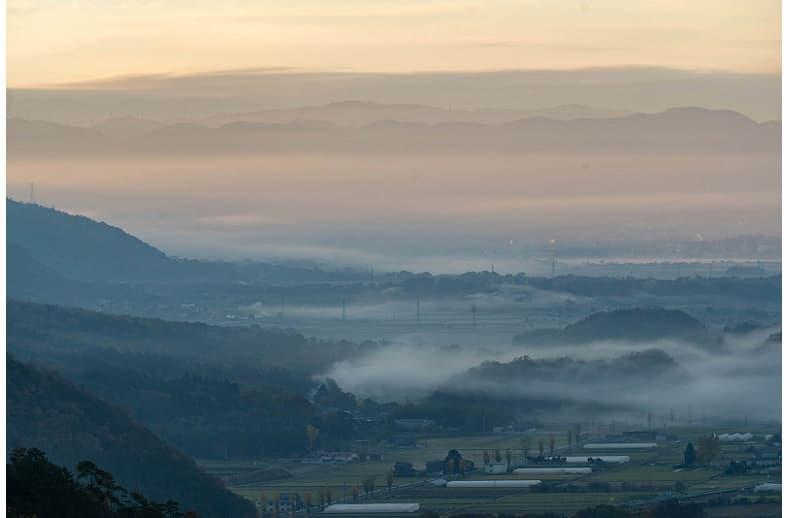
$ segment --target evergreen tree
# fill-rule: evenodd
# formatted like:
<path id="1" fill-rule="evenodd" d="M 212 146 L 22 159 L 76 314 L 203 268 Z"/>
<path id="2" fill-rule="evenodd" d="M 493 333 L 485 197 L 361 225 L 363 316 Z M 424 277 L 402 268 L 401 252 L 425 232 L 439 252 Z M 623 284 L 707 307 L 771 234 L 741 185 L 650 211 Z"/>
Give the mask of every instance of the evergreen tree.
<path id="1" fill-rule="evenodd" d="M 687 466 L 691 466 L 695 465 L 696 461 L 696 452 L 692 443 L 690 441 L 685 448 L 684 455 L 684 460 L 683 464 Z"/>

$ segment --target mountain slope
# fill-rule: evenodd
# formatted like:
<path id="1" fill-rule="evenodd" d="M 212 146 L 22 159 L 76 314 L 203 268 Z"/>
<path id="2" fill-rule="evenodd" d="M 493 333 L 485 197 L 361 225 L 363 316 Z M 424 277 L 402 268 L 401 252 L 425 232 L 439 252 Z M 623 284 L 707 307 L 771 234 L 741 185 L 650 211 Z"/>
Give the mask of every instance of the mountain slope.
<path id="1" fill-rule="evenodd" d="M 181 451 L 197 458 L 258 458 L 262 456 L 283 456 L 303 453 L 308 445 L 304 427 L 316 416 L 314 406 L 303 395 L 316 386 L 313 375 L 324 371 L 330 363 L 354 355 L 358 348 L 351 343 L 311 340 L 292 332 L 249 328 L 232 328 L 129 317 L 8 300 L 7 349 L 15 358 L 57 371 L 68 380 L 101 395 L 102 399 L 124 408 L 132 418 Z M 324 438 L 332 439 L 332 421 L 323 427 Z"/>
<path id="2" fill-rule="evenodd" d="M 97 281 L 118 280 L 137 281 L 153 279 L 163 279 L 175 273 L 176 267 L 173 260 L 160 251 L 118 228 L 83 216 L 73 215 L 38 205 L 6 200 L 7 226 L 7 243 L 25 249 L 33 258 L 44 266 L 74 280 Z"/>
<path id="3" fill-rule="evenodd" d="M 141 354 L 159 354 L 196 361 L 203 361 L 221 364 L 235 362 L 252 367 L 285 368 L 316 374 L 328 365 L 353 353 L 354 345 L 346 341 L 332 342 L 314 340 L 292 331 L 260 328 L 256 326 L 228 327 L 108 314 L 99 312 L 16 301 L 10 298 L 7 302 L 7 334 L 9 352 L 24 351 L 46 356 L 53 350 L 77 351 L 97 347 Z"/>
<path id="4" fill-rule="evenodd" d="M 255 517 L 255 510 L 252 504 L 226 490 L 218 480 L 202 472 L 192 460 L 168 446 L 147 430 L 132 422 L 123 411 L 108 405 L 90 394 L 67 383 L 57 376 L 28 366 L 8 357 L 7 364 L 7 448 L 34 447 L 45 450 L 53 462 L 71 468 L 80 461 L 89 459 L 111 471 L 119 482 L 128 489 L 140 491 L 150 497 L 162 501 L 171 498 L 181 503 L 183 508 L 193 509 L 204 517 Z"/>
<path id="5" fill-rule="evenodd" d="M 94 294 L 92 308 L 102 292 L 104 298 L 115 298 L 129 290 L 130 284 L 151 282 L 164 283 L 233 283 L 244 281 L 264 284 L 334 280 L 345 278 L 345 274 L 328 272 L 315 268 L 282 265 L 260 262 L 237 263 L 191 260 L 172 257 L 117 227 L 79 215 L 74 215 L 44 206 L 6 199 L 7 228 L 7 249 L 14 259 L 7 266 L 7 276 L 13 279 L 8 296 L 48 303 L 77 303 L 58 291 L 58 287 L 70 281 L 79 281 L 85 285 L 78 287 L 71 282 L 72 293 L 82 292 Z M 102 283 L 115 283 L 112 287 L 97 285 Z"/>

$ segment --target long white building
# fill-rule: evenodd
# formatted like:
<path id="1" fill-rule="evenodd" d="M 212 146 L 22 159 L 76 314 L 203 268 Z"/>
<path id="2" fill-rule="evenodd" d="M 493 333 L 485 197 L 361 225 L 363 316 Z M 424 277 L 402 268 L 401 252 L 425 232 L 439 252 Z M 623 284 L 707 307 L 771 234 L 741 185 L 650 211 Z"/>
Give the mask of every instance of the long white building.
<path id="1" fill-rule="evenodd" d="M 416 513 L 420 510 L 420 503 L 371 503 L 369 504 L 333 504 L 326 507 L 323 512 L 331 514 L 355 514 L 364 516 L 368 515 L 391 514 Z"/>
<path id="2" fill-rule="evenodd" d="M 630 456 L 624 455 L 605 455 L 603 456 L 595 455 L 589 456 L 570 456 L 566 457 L 566 462 L 569 464 L 588 464 L 590 459 L 606 463 L 625 463 L 630 462 Z"/>
<path id="3" fill-rule="evenodd" d="M 782 483 L 764 483 L 755 487 L 754 490 L 755 493 L 772 492 L 777 492 L 781 493 L 782 487 Z"/>
<path id="4" fill-rule="evenodd" d="M 541 480 L 513 479 L 511 480 L 469 480 L 451 481 L 447 483 L 447 488 L 521 488 L 530 487 L 538 485 L 542 482 Z"/>
<path id="5" fill-rule="evenodd" d="M 517 468 L 513 470 L 513 474 L 526 475 L 557 474 L 590 474 L 593 470 L 588 467 L 537 467 L 535 468 Z"/>
<path id="6" fill-rule="evenodd" d="M 589 443 L 584 445 L 584 449 L 644 449 L 657 448 L 657 443 L 653 442 L 636 442 L 632 443 Z"/>

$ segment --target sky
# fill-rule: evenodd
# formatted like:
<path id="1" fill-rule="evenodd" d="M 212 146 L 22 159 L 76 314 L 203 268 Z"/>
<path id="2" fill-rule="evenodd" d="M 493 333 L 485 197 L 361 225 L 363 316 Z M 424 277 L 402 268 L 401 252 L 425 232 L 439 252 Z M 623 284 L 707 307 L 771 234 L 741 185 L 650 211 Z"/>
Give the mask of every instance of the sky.
<path id="1" fill-rule="evenodd" d="M 102 78 L 156 74 L 196 74 L 220 70 L 261 69 L 390 73 L 530 69 L 566 69 L 639 65 L 702 71 L 724 71 L 749 74 L 777 74 L 780 66 L 780 2 L 776 0 L 552 0 L 387 0 L 287 0 L 210 2 L 203 0 L 8 0 L 8 82 L 10 87 L 32 87 L 89 81 Z"/>
<path id="2" fill-rule="evenodd" d="M 25 200 L 33 182 L 41 202 L 120 226 L 172 254 L 192 257 L 314 259 L 340 264 L 447 271 L 469 267 L 466 258 L 487 265 L 493 249 L 520 264 L 557 240 L 608 249 L 627 241 L 715 240 L 757 234 L 775 237 L 779 231 L 779 157 L 774 145 L 780 131 L 772 121 L 780 119 L 780 0 L 225 0 L 8 0 L 8 108 L 10 117 L 45 122 L 11 137 L 7 182 L 8 194 Z M 345 102 L 428 105 L 455 112 L 492 109 L 533 110 L 579 104 L 594 110 L 655 114 L 681 106 L 736 111 L 753 120 L 744 122 L 725 114 L 729 125 L 707 126 L 695 118 L 677 123 L 675 135 L 697 126 L 700 136 L 745 134 L 739 145 L 707 148 L 693 135 L 680 146 L 653 139 L 647 149 L 623 149 L 612 136 L 612 149 L 588 149 L 584 143 L 602 135 L 590 132 L 569 141 L 559 138 L 551 149 L 500 153 L 493 139 L 489 148 L 443 149 L 441 140 L 463 126 L 440 128 L 424 145 L 424 154 L 397 145 L 411 134 L 386 134 L 371 144 L 371 152 L 322 147 L 300 133 L 259 135 L 261 146 L 235 149 L 239 136 L 226 139 L 227 148 L 209 157 L 189 123 L 204 125 L 215 119 L 238 122 L 259 110 L 278 110 Z M 56 151 L 91 138 L 90 149 L 105 148 L 94 156 Z M 150 128 L 137 136 L 115 137 L 101 124 L 109 121 L 133 131 Z M 48 139 L 54 147 L 51 154 L 23 151 Z M 161 149 L 142 153 L 139 142 L 161 142 Z M 723 256 L 742 258 L 755 251 L 722 250 Z M 640 118 L 612 121 L 621 130 Z M 80 126 L 63 132 L 48 122 Z M 345 128 L 329 131 L 341 145 Z M 664 123 L 660 115 L 653 126 L 660 133 Z M 746 134 L 760 145 L 748 149 Z M 122 148 L 140 152 L 114 154 Z"/>

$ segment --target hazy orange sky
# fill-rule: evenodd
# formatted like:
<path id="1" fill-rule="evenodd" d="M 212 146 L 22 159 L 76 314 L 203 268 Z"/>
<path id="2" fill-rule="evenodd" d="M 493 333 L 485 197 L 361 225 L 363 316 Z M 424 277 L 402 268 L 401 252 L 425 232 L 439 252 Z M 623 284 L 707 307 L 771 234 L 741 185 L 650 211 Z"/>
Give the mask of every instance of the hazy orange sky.
<path id="1" fill-rule="evenodd" d="M 280 0 L 276 1 L 132 0 L 8 0 L 8 82 L 10 87 L 37 86 L 135 74 L 183 74 L 217 70 L 269 67 L 287 67 L 306 70 L 338 70 L 388 72 L 536 68 L 568 68 L 638 64 L 700 70 L 777 73 L 780 66 L 780 0 L 398 0 L 384 1 L 362 0 Z"/>

